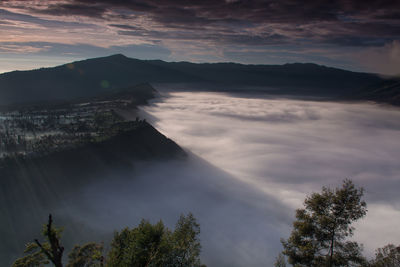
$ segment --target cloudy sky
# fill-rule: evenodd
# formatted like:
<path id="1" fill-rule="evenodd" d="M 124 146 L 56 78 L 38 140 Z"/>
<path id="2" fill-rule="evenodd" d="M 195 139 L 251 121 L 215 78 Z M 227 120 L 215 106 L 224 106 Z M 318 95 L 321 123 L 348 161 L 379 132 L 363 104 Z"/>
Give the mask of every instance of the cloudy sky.
<path id="1" fill-rule="evenodd" d="M 283 0 L 279 1 L 265 0 L 197 0 L 193 1 L 179 0 L 102 0 L 98 1 L 80 0 L 2 0 L 0 4 L 0 72 L 16 69 L 28 69 L 43 66 L 50 66 L 74 60 L 119 53 L 132 57 L 144 59 L 160 59 L 171 61 L 213 62 L 228 61 L 257 64 L 280 64 L 290 62 L 313 62 L 352 70 L 374 72 L 386 74 L 398 74 L 400 67 L 400 2 L 396 0 L 375 1 L 371 0 L 327 0 L 305 1 Z"/>

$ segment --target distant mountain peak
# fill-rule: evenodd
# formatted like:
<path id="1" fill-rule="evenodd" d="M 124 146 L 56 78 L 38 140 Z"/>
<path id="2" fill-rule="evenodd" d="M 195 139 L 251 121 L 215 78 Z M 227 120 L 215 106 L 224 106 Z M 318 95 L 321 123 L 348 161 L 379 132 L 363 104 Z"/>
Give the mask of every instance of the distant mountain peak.
<path id="1" fill-rule="evenodd" d="M 114 54 L 107 57 L 110 58 L 121 58 L 125 59 L 129 57 L 124 56 L 126 55 L 120 54 Z"/>
<path id="2" fill-rule="evenodd" d="M 114 54 L 112 55 L 88 59 L 81 61 L 76 62 L 74 63 L 85 62 L 94 62 L 124 62 L 130 60 L 134 60 L 122 54 Z"/>
<path id="3" fill-rule="evenodd" d="M 287 66 L 314 66 L 318 67 L 316 66 L 321 66 L 325 67 L 324 65 L 320 65 L 315 63 L 307 62 L 303 63 L 305 62 L 294 62 L 292 63 L 286 63 L 282 65 Z"/>

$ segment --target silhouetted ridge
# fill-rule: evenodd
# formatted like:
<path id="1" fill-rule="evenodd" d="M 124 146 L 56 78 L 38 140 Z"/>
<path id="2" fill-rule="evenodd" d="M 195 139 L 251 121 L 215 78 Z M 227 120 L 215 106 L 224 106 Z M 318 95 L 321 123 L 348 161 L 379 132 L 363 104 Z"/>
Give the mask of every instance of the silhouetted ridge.
<path id="1" fill-rule="evenodd" d="M 387 103 L 400 106 L 400 80 L 388 80 L 376 85 L 364 88 L 352 96 L 349 97 L 353 98 L 378 102 Z"/>
<path id="2" fill-rule="evenodd" d="M 112 55 L 108 57 L 105 58 L 111 58 L 123 60 L 123 59 L 127 59 L 129 58 L 122 54 L 115 54 L 113 55 Z"/>
<path id="3" fill-rule="evenodd" d="M 0 75 L 0 104 L 7 104 L 17 102 L 24 102 L 50 100 L 67 100 L 79 97 L 89 97 L 141 83 L 172 83 L 213 84 L 232 91 L 241 90 L 247 86 L 256 87 L 260 90 L 271 93 L 338 97 L 359 92 L 363 88 L 381 83 L 385 80 L 373 74 L 353 72 L 309 63 L 296 63 L 280 65 L 246 65 L 234 63 L 206 63 L 200 64 L 185 62 L 167 62 L 159 60 L 141 60 L 129 58 L 121 54 L 111 56 L 84 60 L 75 62 L 52 68 L 47 68 L 29 71 L 13 72 Z"/>
<path id="4" fill-rule="evenodd" d="M 114 55 L 109 57 L 97 58 L 74 62 L 52 68 L 46 68 L 29 71 L 11 72 L 0 75 L 0 104 L 5 104 L 37 101 L 58 100 L 68 100 L 80 97 L 90 97 L 107 92 L 125 88 L 136 84 L 150 82 L 176 82 L 178 79 L 184 82 L 190 81 L 189 78 L 178 71 L 150 64 L 145 61 L 128 58 L 122 55 Z"/>
<path id="5" fill-rule="evenodd" d="M 382 81 L 382 79 L 375 74 L 361 73 L 343 70 L 319 65 L 310 63 L 296 63 L 280 65 L 246 65 L 234 63 L 208 63 L 198 64 L 186 62 L 167 62 L 156 60 L 158 61 L 149 61 L 153 64 L 178 70 L 188 74 L 196 75 L 200 80 L 212 83 L 216 83 L 224 85 L 247 86 L 270 87 L 274 89 L 271 93 L 282 94 L 288 94 L 325 96 L 339 96 Z M 229 89 L 234 91 L 234 88 Z"/>

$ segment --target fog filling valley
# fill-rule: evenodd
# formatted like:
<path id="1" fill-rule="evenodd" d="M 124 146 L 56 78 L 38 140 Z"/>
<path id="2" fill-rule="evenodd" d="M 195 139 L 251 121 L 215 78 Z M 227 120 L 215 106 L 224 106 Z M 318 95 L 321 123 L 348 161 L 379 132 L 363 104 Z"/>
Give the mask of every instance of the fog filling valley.
<path id="1" fill-rule="evenodd" d="M 199 217 L 200 222 L 215 215 L 222 229 L 212 229 L 220 234 L 217 239 L 215 235 L 207 236 L 213 225 L 202 222 L 205 259 L 212 253 L 221 258 L 226 257 L 217 249 L 210 251 L 206 248 L 210 242 L 229 253 L 228 258 L 234 266 L 270 266 L 281 247 L 279 237 L 288 238 L 296 207 L 300 208 L 306 195 L 321 190 L 322 186 L 339 187 L 344 178 L 350 178 L 359 186 L 364 187 L 368 210 L 366 218 L 356 223 L 355 239 L 364 244 L 366 254 L 371 256 L 376 248 L 391 242 L 397 244 L 400 237 L 397 227 L 400 220 L 400 197 L 398 193 L 400 172 L 400 109 L 366 103 L 349 103 L 319 102 L 269 98 L 260 96 L 210 93 L 173 92 L 145 109 L 156 128 L 182 146 L 230 176 L 220 181 L 225 185 L 214 189 L 222 193 L 232 186 L 239 195 L 228 195 L 243 203 L 230 209 L 220 209 L 219 201 L 211 205 L 199 201 L 192 207 L 183 206 L 195 211 L 199 208 L 211 212 L 206 218 Z M 197 183 L 181 194 L 189 196 L 198 191 Z M 220 179 L 205 173 L 202 181 L 209 183 Z M 231 185 L 229 179 L 233 179 L 236 185 Z M 228 242 L 222 244 L 220 236 Z"/>
<path id="2" fill-rule="evenodd" d="M 98 182 L 76 190 L 74 194 L 65 198 L 62 205 L 52 211 L 60 220 L 64 216 L 72 218 L 81 229 L 74 234 L 85 232 L 87 241 L 93 236 L 98 241 L 110 242 L 112 231 L 136 226 L 143 217 L 154 223 L 161 219 L 172 228 L 181 213 L 192 212 L 201 225 L 202 261 L 209 266 L 272 266 L 275 258 L 282 249 L 280 239 L 289 236 L 296 208 L 300 208 L 306 195 L 321 190 L 322 186 L 340 186 L 344 178 L 351 178 L 357 186 L 364 187 L 368 210 L 366 218 L 356 223 L 355 239 L 364 244 L 366 255 L 372 256 L 375 248 L 381 247 L 390 242 L 398 244 L 400 234 L 397 229 L 400 218 L 400 178 L 400 109 L 365 103 L 341 103 L 272 98 L 260 95 L 239 95 L 205 92 L 164 92 L 162 96 L 141 110 L 141 115 L 151 122 L 158 130 L 188 151 L 189 160 L 162 162 L 150 162 L 137 164 L 134 172 L 107 174 Z M 75 233 L 65 225 L 65 237 Z"/>

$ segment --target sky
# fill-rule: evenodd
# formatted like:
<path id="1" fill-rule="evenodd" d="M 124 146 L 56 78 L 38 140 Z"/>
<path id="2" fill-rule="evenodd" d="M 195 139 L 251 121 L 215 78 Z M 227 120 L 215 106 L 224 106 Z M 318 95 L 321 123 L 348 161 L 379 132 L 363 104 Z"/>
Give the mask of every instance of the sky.
<path id="1" fill-rule="evenodd" d="M 144 59 L 160 59 L 169 61 L 216 62 L 236 62 L 250 64 L 281 64 L 295 62 L 310 62 L 352 70 L 394 75 L 400 74 L 400 1 L 394 0 L 327 0 L 305 1 L 283 0 L 279 1 L 261 0 L 197 0 L 193 1 L 179 0 L 30 0 L 1 0 L 0 5 L 0 72 L 52 66 L 82 59 L 121 53 L 129 57 Z"/>

